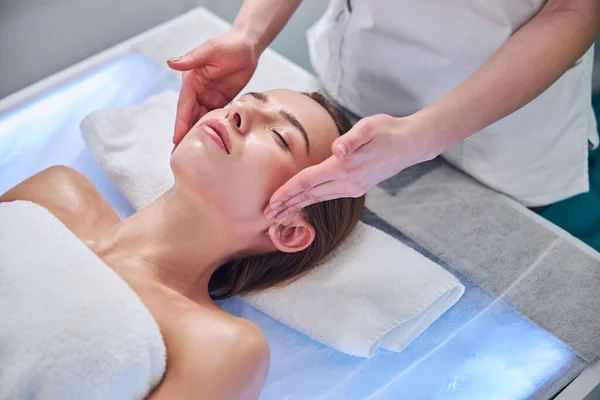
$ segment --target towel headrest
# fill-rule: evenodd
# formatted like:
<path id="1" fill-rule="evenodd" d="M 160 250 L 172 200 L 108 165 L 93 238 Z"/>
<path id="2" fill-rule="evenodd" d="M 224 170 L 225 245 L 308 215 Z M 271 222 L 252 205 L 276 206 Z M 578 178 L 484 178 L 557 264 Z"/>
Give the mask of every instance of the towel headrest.
<path id="1" fill-rule="evenodd" d="M 380 346 L 396 352 L 403 349 L 460 298 L 465 289 L 457 279 L 441 267 L 402 243 L 375 228 L 360 222 L 351 235 L 319 266 L 300 279 L 284 287 L 273 288 L 244 298 L 247 302 L 278 320 L 318 341 L 352 355 L 371 356 Z M 175 92 L 165 92 L 134 108 L 109 108 L 95 112 L 84 119 L 81 125 L 83 136 L 91 152 L 114 183 L 136 209 L 144 207 L 165 192 L 174 183 L 169 163 L 177 97 Z"/>

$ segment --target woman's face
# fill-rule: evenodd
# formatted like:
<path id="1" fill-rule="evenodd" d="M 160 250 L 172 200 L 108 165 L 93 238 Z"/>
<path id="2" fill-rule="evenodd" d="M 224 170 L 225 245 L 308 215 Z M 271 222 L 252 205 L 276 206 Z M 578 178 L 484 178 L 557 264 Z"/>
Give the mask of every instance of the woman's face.
<path id="1" fill-rule="evenodd" d="M 339 135 L 331 115 L 319 104 L 307 96 L 290 90 L 273 90 L 262 93 L 247 93 L 232 103 L 229 108 L 213 110 L 205 115 L 193 126 L 172 155 L 171 164 L 177 185 L 182 185 L 195 191 L 222 215 L 233 219 L 236 223 L 255 220 L 265 221 L 263 211 L 273 193 L 284 183 L 303 168 L 320 163 L 331 155 L 331 144 Z"/>

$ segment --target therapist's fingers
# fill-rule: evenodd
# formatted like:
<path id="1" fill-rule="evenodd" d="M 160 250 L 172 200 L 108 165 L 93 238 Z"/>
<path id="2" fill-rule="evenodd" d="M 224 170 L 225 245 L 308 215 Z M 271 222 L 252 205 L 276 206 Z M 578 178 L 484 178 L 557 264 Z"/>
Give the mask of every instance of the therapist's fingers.
<path id="1" fill-rule="evenodd" d="M 196 87 L 197 83 L 192 81 L 193 76 L 189 74 L 184 74 L 182 85 L 179 96 L 177 106 L 173 143 L 178 144 L 188 132 L 191 127 L 207 110 L 205 106 L 199 103 L 198 98 L 198 91 Z"/>
<path id="2" fill-rule="evenodd" d="M 182 85 L 177 103 L 177 107 L 175 125 L 175 130 L 173 140 L 173 144 L 178 144 L 183 138 L 189 129 L 194 107 L 197 103 L 197 95 L 192 85 L 187 82 L 186 75 L 184 75 Z"/>
<path id="3" fill-rule="evenodd" d="M 321 163 L 304 169 L 289 180 L 272 195 L 268 208 L 274 209 L 281 208 L 282 205 L 292 198 L 303 192 L 309 191 L 322 183 L 334 180 L 339 175 L 340 161 L 334 156 L 332 156 Z"/>
<path id="4" fill-rule="evenodd" d="M 337 180 L 332 180 L 321 184 L 307 191 L 302 192 L 293 197 L 275 209 L 268 209 L 265 215 L 266 219 L 269 220 L 276 218 L 281 219 L 292 213 L 299 211 L 308 206 L 317 203 L 344 197 L 350 197 L 352 191 L 345 182 Z"/>
<path id="5" fill-rule="evenodd" d="M 182 56 L 178 57 L 174 57 L 168 60 L 167 61 L 168 66 L 173 69 L 179 71 L 187 71 L 191 69 L 196 68 L 203 64 L 207 62 L 209 57 L 211 53 L 212 46 L 209 45 L 209 43 L 204 43 L 206 44 L 193 49 Z"/>
<path id="6" fill-rule="evenodd" d="M 219 85 L 215 85 L 210 82 L 206 82 L 205 84 L 198 86 L 202 86 L 202 90 L 198 89 L 199 93 L 198 98 L 198 103 L 200 107 L 200 118 L 208 111 L 224 107 L 230 102 L 229 98 L 225 96 L 223 88 Z"/>
<path id="7" fill-rule="evenodd" d="M 382 119 L 389 117 L 382 115 L 375 115 L 368 118 L 365 118 L 359 121 L 345 134 L 334 141 L 332 145 L 332 153 L 341 159 L 349 156 L 363 146 L 371 142 L 374 138 L 378 129 L 380 129 Z"/>
<path id="8" fill-rule="evenodd" d="M 208 112 L 208 108 L 206 106 L 197 104 L 194 108 L 192 115 L 192 119 L 191 121 L 190 128 L 203 116 Z"/>

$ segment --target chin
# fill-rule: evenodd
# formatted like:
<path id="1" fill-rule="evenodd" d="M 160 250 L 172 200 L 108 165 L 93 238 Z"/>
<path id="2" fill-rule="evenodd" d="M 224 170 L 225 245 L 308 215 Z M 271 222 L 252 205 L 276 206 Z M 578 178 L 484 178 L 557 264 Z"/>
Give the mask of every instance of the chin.
<path id="1" fill-rule="evenodd" d="M 223 169 L 216 167 L 214 162 L 203 154 L 204 149 L 201 144 L 190 141 L 186 143 L 182 142 L 170 157 L 170 167 L 173 174 L 175 185 L 181 188 L 185 188 L 186 192 L 193 193 L 194 197 L 198 197 L 198 204 L 208 204 L 218 205 L 227 194 L 223 192 L 223 184 L 227 181 L 222 175 Z"/>
<path id="2" fill-rule="evenodd" d="M 170 160 L 170 166 L 176 183 L 180 184 L 197 186 L 201 181 L 206 179 L 205 175 L 211 171 L 210 166 L 204 165 L 206 158 L 203 154 L 203 149 L 201 144 L 195 143 L 191 140 L 184 139 L 172 154 Z"/>
<path id="3" fill-rule="evenodd" d="M 190 159 L 189 151 L 187 148 L 186 144 L 182 141 L 171 155 L 169 162 L 173 174 L 176 179 L 182 172 L 185 173 L 185 170 L 189 169 Z"/>

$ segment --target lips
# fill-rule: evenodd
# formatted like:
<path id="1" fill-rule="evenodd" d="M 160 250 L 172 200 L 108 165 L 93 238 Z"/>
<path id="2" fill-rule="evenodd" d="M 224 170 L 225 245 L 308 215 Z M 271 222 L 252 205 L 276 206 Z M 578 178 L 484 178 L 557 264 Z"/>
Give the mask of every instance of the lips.
<path id="1" fill-rule="evenodd" d="M 231 154 L 231 141 L 229 131 L 225 124 L 221 121 L 217 119 L 211 119 L 203 122 L 199 126 L 202 130 L 208 136 L 228 154 Z"/>

